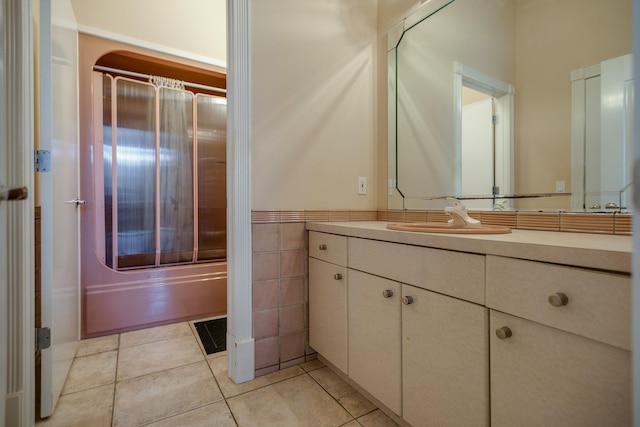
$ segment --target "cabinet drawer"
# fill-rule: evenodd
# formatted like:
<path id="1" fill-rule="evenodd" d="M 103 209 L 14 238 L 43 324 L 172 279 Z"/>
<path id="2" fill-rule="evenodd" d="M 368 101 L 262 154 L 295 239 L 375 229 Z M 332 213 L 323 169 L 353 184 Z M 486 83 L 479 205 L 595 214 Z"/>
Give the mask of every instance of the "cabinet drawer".
<path id="1" fill-rule="evenodd" d="M 631 280 L 627 274 L 619 274 L 487 255 L 487 306 L 491 308 L 629 350 L 631 345 Z M 558 307 L 551 304 L 549 297 L 554 297 L 560 303 L 558 293 L 566 295 L 568 302 Z"/>
<path id="2" fill-rule="evenodd" d="M 490 316 L 491 402 L 491 427 L 573 426 L 577 427 L 632 426 L 631 383 L 631 352 L 523 319 L 491 310 Z M 508 327 L 513 335 L 505 339 L 499 339 L 494 330 Z"/>
<path id="3" fill-rule="evenodd" d="M 347 264 L 347 237 L 332 234 L 310 231 L 309 234 L 309 256 L 339 265 L 346 266 Z"/>
<path id="4" fill-rule="evenodd" d="M 348 251 L 349 267 L 394 280 L 480 304 L 484 304 L 485 298 L 484 278 L 485 274 L 485 256 L 437 249 L 413 246 L 356 238 L 349 238 Z"/>

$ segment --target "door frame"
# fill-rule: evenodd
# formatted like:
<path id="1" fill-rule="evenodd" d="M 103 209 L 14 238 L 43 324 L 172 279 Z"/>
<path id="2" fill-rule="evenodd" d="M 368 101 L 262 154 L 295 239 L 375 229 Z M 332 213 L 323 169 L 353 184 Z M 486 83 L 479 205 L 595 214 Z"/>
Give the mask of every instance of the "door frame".
<path id="1" fill-rule="evenodd" d="M 500 187 L 500 194 L 512 194 L 514 186 L 514 97 L 515 90 L 513 85 L 503 82 L 498 79 L 478 71 L 459 62 L 454 62 L 454 119 L 456 145 L 454 187 L 456 194 L 461 193 L 462 144 L 462 87 L 465 86 L 496 98 L 496 115 L 498 119 L 495 129 L 494 166 L 495 186 Z"/>
<path id="2" fill-rule="evenodd" d="M 5 0 L 3 4 L 4 10 L 3 35 L 5 39 L 4 66 L 6 91 L 2 100 L 2 114 L 5 126 L 6 167 L 7 186 L 26 186 L 29 194 L 27 200 L 12 203 L 6 210 L 8 219 L 6 228 L 8 260 L 6 274 L 7 283 L 2 291 L 7 293 L 0 304 L 2 313 L 8 321 L 6 343 L 2 347 L 7 364 L 1 364 L 7 373 L 0 377 L 1 394 L 0 398 L 5 406 L 2 421 L 7 425 L 28 426 L 34 423 L 34 301 L 34 170 L 33 161 L 34 139 L 34 97 L 32 0 Z"/>
<path id="3" fill-rule="evenodd" d="M 7 269 L 9 263 L 8 256 L 8 240 L 7 235 L 4 231 L 0 236 L 0 318 L 6 319 L 8 315 L 8 310 L 9 306 L 7 296 L 8 281 L 9 279 Z M 5 83 L 5 48 L 0 48 L 0 88 L 0 129 L 6 129 L 6 121 L 5 117 L 7 109 L 6 102 Z M 4 132 L 0 132 L 0 186 L 7 185 L 7 166 L 9 162 L 7 160 L 7 140 Z M 7 369 L 0 369 L 0 420 L 5 420 L 5 408 L 7 384 Z M 6 35 L 5 14 L 5 4 L 3 1 L 0 5 L 0 46 L 5 46 Z M 8 349 L 7 328 L 6 322 L 0 322 L 0 349 Z M 5 230 L 8 229 L 7 204 L 0 201 L 0 223 Z M 7 367 L 7 359 L 8 355 L 6 351 L 0 351 L 0 366 Z"/>
<path id="4" fill-rule="evenodd" d="M 250 0 L 227 0 L 227 87 L 228 91 L 227 128 L 227 243 L 228 265 L 227 314 L 228 320 L 227 329 L 228 374 L 236 384 L 253 379 L 255 375 L 255 351 L 252 324 L 252 243 L 251 210 L 251 155 L 250 151 L 251 119 L 251 96 L 250 85 L 251 75 L 250 52 Z"/>

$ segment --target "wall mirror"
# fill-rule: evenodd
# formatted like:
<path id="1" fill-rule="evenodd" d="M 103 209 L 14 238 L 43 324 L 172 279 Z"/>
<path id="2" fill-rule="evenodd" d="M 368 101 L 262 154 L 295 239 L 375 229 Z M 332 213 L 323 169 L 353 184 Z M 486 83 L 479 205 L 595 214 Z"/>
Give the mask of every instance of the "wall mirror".
<path id="1" fill-rule="evenodd" d="M 441 209 L 447 205 L 444 196 L 470 197 L 466 203 L 471 209 L 494 210 L 553 210 L 611 212 L 627 209 L 629 175 L 632 100 L 631 61 L 631 0 L 430 0 L 400 22 L 388 34 L 388 97 L 389 101 L 388 170 L 389 209 Z"/>

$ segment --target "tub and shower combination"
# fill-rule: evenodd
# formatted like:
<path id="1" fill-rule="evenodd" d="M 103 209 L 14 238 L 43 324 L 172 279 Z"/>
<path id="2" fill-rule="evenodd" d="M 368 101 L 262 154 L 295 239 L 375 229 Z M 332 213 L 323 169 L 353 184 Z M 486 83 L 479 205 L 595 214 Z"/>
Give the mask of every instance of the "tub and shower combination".
<path id="1" fill-rule="evenodd" d="M 92 123 L 91 141 L 85 141 L 86 159 L 81 171 L 81 179 L 87 205 L 81 206 L 81 264 L 82 338 L 88 338 L 179 321 L 226 315 L 226 99 L 223 93 L 195 93 L 182 81 L 151 76 L 145 81 L 138 76 L 96 68 L 92 73 Z"/>

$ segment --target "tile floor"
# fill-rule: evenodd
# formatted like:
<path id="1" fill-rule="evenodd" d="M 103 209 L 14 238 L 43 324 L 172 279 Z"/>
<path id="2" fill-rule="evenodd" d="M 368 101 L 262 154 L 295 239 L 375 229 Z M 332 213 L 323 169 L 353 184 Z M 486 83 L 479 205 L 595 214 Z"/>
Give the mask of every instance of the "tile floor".
<path id="1" fill-rule="evenodd" d="M 81 342 L 55 411 L 51 417 L 36 424 L 40 427 L 59 426 L 69 427 L 128 426 L 276 426 L 280 427 L 293 426 L 396 427 L 395 423 L 354 389 L 317 360 L 269 374 L 243 384 L 235 384 L 228 378 L 226 352 L 206 356 L 191 322 L 184 322 L 171 325 L 87 340 Z"/>

